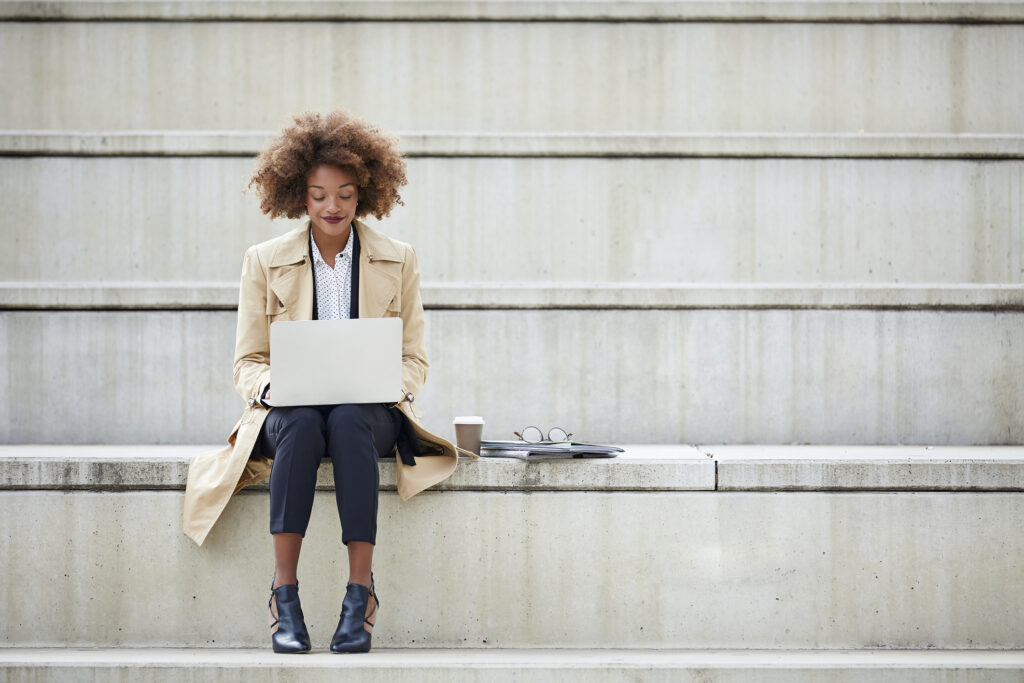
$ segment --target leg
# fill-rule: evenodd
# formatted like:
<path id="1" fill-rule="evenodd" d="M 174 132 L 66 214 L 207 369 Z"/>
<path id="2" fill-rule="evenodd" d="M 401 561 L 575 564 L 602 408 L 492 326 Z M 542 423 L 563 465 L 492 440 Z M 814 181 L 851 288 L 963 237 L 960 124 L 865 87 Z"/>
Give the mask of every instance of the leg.
<path id="1" fill-rule="evenodd" d="M 297 533 L 278 533 L 273 535 L 274 554 L 275 558 L 274 588 L 283 585 L 297 585 L 297 566 L 301 548 L 303 536 Z"/>
<path id="2" fill-rule="evenodd" d="M 347 545 L 354 541 L 374 545 L 376 538 L 376 524 L 379 478 L 378 457 L 387 453 L 393 448 L 398 436 L 398 423 L 393 411 L 381 404 L 342 404 L 332 408 L 326 420 L 327 450 L 332 460 L 338 510 L 342 526 L 342 542 Z M 361 574 L 363 569 L 350 567 L 350 573 Z M 353 581 L 360 579 L 369 580 L 368 576 L 351 576 Z"/>
<path id="3" fill-rule="evenodd" d="M 271 475 L 271 501 L 270 530 L 274 538 L 275 569 L 270 608 L 275 651 L 284 652 L 309 650 L 308 638 L 302 618 L 297 592 L 297 566 L 302 540 L 310 517 L 316 480 L 316 472 L 324 453 L 324 421 L 319 410 L 307 407 L 273 409 L 268 415 L 261 433 L 264 450 L 275 460 Z M 279 603 L 278 587 L 285 586 L 284 602 Z"/>
<path id="4" fill-rule="evenodd" d="M 349 575 L 348 582 L 358 584 L 369 587 L 371 580 L 371 573 L 374 544 L 362 541 L 350 541 L 347 546 L 349 565 Z"/>
<path id="5" fill-rule="evenodd" d="M 369 649 L 369 639 L 377 606 L 376 595 L 369 590 L 372 585 L 372 559 L 375 541 L 379 474 L 377 458 L 392 449 L 398 436 L 399 417 L 387 407 L 379 404 L 363 405 L 339 405 L 332 410 L 327 420 L 328 451 L 333 461 L 337 503 L 343 531 L 343 540 L 348 550 L 350 572 L 345 604 L 332 647 L 333 651 L 365 651 Z M 356 635 L 363 632 L 366 639 Z"/>
<path id="6" fill-rule="evenodd" d="M 305 532 L 311 515 L 317 470 L 325 452 L 324 423 L 323 417 L 318 409 L 311 407 L 295 407 L 291 408 L 274 408 L 267 416 L 263 429 L 267 450 L 274 461 L 270 482 L 270 530 L 272 534 L 295 534 L 301 537 Z M 287 562 L 288 552 L 280 559 Z"/>

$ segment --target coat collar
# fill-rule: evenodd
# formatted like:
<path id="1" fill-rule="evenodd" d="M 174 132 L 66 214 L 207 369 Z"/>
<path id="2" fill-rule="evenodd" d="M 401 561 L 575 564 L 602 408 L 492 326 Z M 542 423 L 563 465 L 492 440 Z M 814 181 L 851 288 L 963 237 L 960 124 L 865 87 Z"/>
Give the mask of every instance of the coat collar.
<path id="1" fill-rule="evenodd" d="M 360 243 L 359 288 L 359 317 L 384 317 L 397 297 L 401 281 L 401 268 L 404 258 L 400 245 L 357 220 L 353 222 Z M 305 226 L 291 231 L 279 238 L 267 258 L 269 286 L 288 313 L 291 320 L 311 320 L 313 294 L 311 261 L 308 245 L 309 222 Z"/>

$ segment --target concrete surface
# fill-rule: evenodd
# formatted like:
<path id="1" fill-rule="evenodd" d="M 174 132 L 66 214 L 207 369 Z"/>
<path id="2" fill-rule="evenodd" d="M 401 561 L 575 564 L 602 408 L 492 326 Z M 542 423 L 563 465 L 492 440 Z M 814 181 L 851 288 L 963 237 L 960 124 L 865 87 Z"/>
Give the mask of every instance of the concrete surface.
<path id="1" fill-rule="evenodd" d="M 84 2 L 3 0 L 0 4 L 0 19 L 56 21 L 61 20 L 269 20 L 421 20 L 634 21 L 958 21 L 984 22 L 1021 21 L 1024 11 L 1019 2 L 941 2 L 924 4 L 902 0 L 888 1 L 858 1 L 802 0 L 798 2 L 773 0 L 735 1 L 671 0 L 635 1 L 624 3 L 605 0 L 568 1 L 564 0 L 487 0 L 479 2 L 452 0 L 411 1 L 407 0 L 377 0 L 371 3 L 345 1 L 327 2 L 313 0 L 250 2 L 238 1 L 176 0 L 172 2 L 142 3 L 113 0 Z"/>
<path id="2" fill-rule="evenodd" d="M 779 446 L 708 445 L 699 447 L 701 451 L 714 459 L 717 467 L 717 489 L 722 490 L 852 490 L 1024 490 L 1024 447 L 989 448 L 919 447 Z"/>
<path id="3" fill-rule="evenodd" d="M 419 400 L 428 427 L 447 434 L 454 415 L 477 414 L 486 417 L 488 438 L 505 438 L 526 424 L 562 426 L 588 440 L 617 443 L 799 443 L 964 445 L 1023 443 L 1024 355 L 1020 351 L 1024 318 L 1012 312 L 773 310 L 534 310 L 427 311 L 427 344 L 432 370 Z M 230 383 L 235 317 L 231 311 L 79 312 L 34 311 L 0 313 L 0 351 L 8 360 L 0 366 L 0 443 L 139 443 L 204 444 L 222 442 L 243 408 Z"/>
<path id="4" fill-rule="evenodd" d="M 629 445 L 614 459 L 584 459 L 529 462 L 503 458 L 462 459 L 454 475 L 431 490 L 484 491 L 750 490 L 803 490 L 1024 491 L 1024 447 L 791 446 L 681 445 Z M 184 489 L 188 463 L 193 455 L 217 446 L 120 446 L 0 445 L 0 489 L 19 489 L 115 491 Z M 395 477 L 393 460 L 381 460 L 381 490 L 394 490 Z M 333 490 L 334 484 L 327 461 L 318 473 L 318 490 Z"/>
<path id="5" fill-rule="evenodd" d="M 1024 283 L 1024 162 L 895 160 L 741 159 L 413 159 L 405 201 L 380 227 L 417 247 L 424 282 L 526 282 L 823 283 Z M 176 282 L 237 281 L 244 249 L 300 223 L 271 223 L 259 213 L 255 197 L 241 193 L 254 164 L 242 158 L 7 158 L 0 158 L 0 196 L 9 230 L 16 232 L 18 248 L 0 252 L 0 279 L 7 281 L 167 280 Z M 51 186 L 60 188 L 62 209 L 72 220 L 43 222 Z M 55 239 L 65 248 L 51 249 Z"/>
<path id="6" fill-rule="evenodd" d="M 864 132 L 811 134 L 759 133 L 691 133 L 669 132 L 648 134 L 622 133 L 569 133 L 563 132 L 501 133 L 393 131 L 401 140 L 401 150 L 409 157 L 490 157 L 703 158 L 912 158 L 1019 159 L 1024 157 L 1024 135 L 958 134 L 918 134 L 884 135 Z M 0 131 L 0 153 L 13 155 L 56 156 L 256 156 L 275 136 L 276 132 L 220 131 L 103 131 L 95 132 L 13 131 Z"/>
<path id="7" fill-rule="evenodd" d="M 1024 667 L 1024 652 L 902 651 L 723 651 L 703 652 L 680 650 L 387 650 L 375 648 L 370 656 L 337 657 L 322 651 L 301 657 L 274 655 L 265 648 L 256 650 L 105 649 L 91 650 L 0 648 L 0 681 L 19 680 L 102 683 L 130 679 L 144 683 L 193 679 L 219 683 L 227 681 L 279 682 L 283 674 L 313 683 L 338 680 L 338 676 L 358 675 L 360 681 L 445 683 L 508 681 L 519 683 L 554 680 L 584 683 L 595 681 L 661 681 L 668 683 L 789 683 L 793 680 L 836 683 L 998 682 L 1018 682 Z"/>
<path id="8" fill-rule="evenodd" d="M 683 445 L 626 445 L 626 452 L 611 459 L 582 459 L 530 462 L 504 458 L 461 459 L 456 473 L 431 490 L 465 491 L 508 490 L 614 491 L 619 490 L 713 490 L 715 486 L 715 463 L 695 447 Z M 4 446 L 0 447 L 0 489 L 106 490 L 110 491 L 184 489 L 188 462 L 196 453 L 218 447 L 150 446 Z M 395 491 L 395 468 L 393 459 L 380 460 L 380 483 L 382 490 Z M 334 490 L 330 463 L 325 461 L 318 473 L 317 489 Z"/>
<path id="9" fill-rule="evenodd" d="M 840 446 L 630 445 L 614 459 L 584 459 L 529 462 L 503 458 L 462 459 L 455 474 L 431 490 L 461 491 L 512 490 L 520 491 L 713 490 L 857 490 L 1024 491 L 1024 447 L 973 447 Z M 184 489 L 190 457 L 216 446 L 120 446 L 0 445 L 0 489 L 18 490 L 31 489 L 114 491 Z M 394 490 L 394 462 L 386 458 L 380 462 L 382 490 Z M 317 486 L 320 490 L 334 490 L 329 463 L 319 470 Z"/>
<path id="10" fill-rule="evenodd" d="M 422 299 L 426 310 L 660 309 L 667 310 L 715 309 L 920 310 L 1021 311 L 1024 307 L 1024 284 L 894 285 L 859 283 L 756 284 L 750 283 L 637 283 L 427 282 L 421 284 Z M 238 286 L 235 282 L 66 282 L 0 282 L 0 310 L 40 309 L 45 310 L 237 310 Z"/>
<path id="11" fill-rule="evenodd" d="M 823 23 L 497 22 L 432 21 L 428 22 L 7 22 L 0 23 L 0 90 L 15 93 L 0 113 L 0 129 L 97 130 L 277 130 L 295 110 L 327 110 L 345 102 L 359 114 L 391 130 L 718 132 L 1024 133 L 1024 77 L 1024 25 Z M 324 47 L 320 52 L 301 49 L 310 44 Z"/>
<path id="12" fill-rule="evenodd" d="M 393 493 L 381 493 L 374 570 L 382 605 L 374 640 L 381 647 L 722 648 L 1024 649 L 1024 533 L 1024 496 L 1018 493 L 803 493 L 615 491 L 451 492 L 426 492 L 404 503 Z M 0 537 L 5 558 L 17 558 L 18 578 L 0 584 L 0 642 L 7 646 L 265 647 L 267 637 L 266 598 L 273 569 L 266 492 L 245 493 L 234 499 L 201 549 L 181 534 L 181 491 L 110 493 L 6 490 L 0 493 Z M 299 573 L 310 631 L 321 649 L 335 628 L 347 569 L 332 492 L 318 493 Z"/>

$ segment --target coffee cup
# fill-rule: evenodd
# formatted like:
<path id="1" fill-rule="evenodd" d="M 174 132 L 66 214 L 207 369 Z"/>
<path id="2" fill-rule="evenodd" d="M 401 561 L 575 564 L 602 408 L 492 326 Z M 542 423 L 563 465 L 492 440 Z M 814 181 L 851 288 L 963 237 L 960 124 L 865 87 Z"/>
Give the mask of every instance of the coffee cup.
<path id="1" fill-rule="evenodd" d="M 480 450 L 482 435 L 482 429 L 485 422 L 483 418 L 479 416 L 460 416 L 453 419 L 453 425 L 455 430 L 456 442 L 459 448 L 472 452 L 477 455 L 480 455 Z"/>

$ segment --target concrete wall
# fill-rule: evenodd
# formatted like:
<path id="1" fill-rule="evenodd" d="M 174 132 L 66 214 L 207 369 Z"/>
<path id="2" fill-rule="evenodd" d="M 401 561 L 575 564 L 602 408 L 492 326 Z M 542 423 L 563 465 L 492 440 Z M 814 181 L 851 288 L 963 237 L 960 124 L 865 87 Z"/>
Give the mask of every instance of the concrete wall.
<path id="1" fill-rule="evenodd" d="M 385 127 L 413 134 L 407 202 L 384 227 L 417 246 L 430 296 L 432 375 L 421 398 L 431 427 L 444 432 L 453 414 L 483 412 L 497 437 L 529 422 L 562 423 L 595 440 L 647 442 L 756 441 L 1003 443 L 1024 441 L 1019 351 L 1024 255 L 1024 23 L 1017 5 L 886 3 L 555 3 L 376 3 L 360 8 L 323 3 L 16 3 L 0 6 L 0 88 L 13 94 L 0 116 L 0 192 L 7 248 L 0 256 L 2 334 L 0 441 L 212 442 L 221 439 L 239 407 L 227 381 L 234 325 L 229 306 L 243 248 L 288 228 L 265 220 L 241 191 L 252 167 L 253 141 L 285 124 L 289 112 L 345 106 Z M 632 290 L 637 282 L 716 286 L 668 295 Z M 497 289 L 507 280 L 534 288 L 512 303 Z M 938 295 L 900 290 L 903 283 L 941 284 Z M 804 286 L 796 296 L 762 289 L 781 283 Z M 565 293 L 557 285 L 584 284 L 596 293 Z M 95 281 L 118 282 L 123 295 L 95 287 Z M 821 284 L 853 283 L 838 296 Z M 52 146 L 27 129 L 64 140 Z"/>
<path id="2" fill-rule="evenodd" d="M 1024 553 L 1024 514 L 1019 493 L 905 493 L 509 492 L 424 493 L 403 504 L 394 493 L 382 494 L 375 574 L 383 604 L 374 637 L 375 647 L 782 648 L 1022 648 L 1024 597 L 1019 562 Z M 0 491 L 0 531 L 8 556 L 19 558 L 19 577 L 0 586 L 0 643 L 6 646 L 90 646 L 264 647 L 267 639 L 265 605 L 272 569 L 266 493 L 245 494 L 234 500 L 202 549 L 180 533 L 181 492 L 81 493 Z M 320 648 L 334 630 L 346 576 L 332 493 L 318 493 L 300 574 L 307 623 Z M 46 534 L 23 533 L 40 526 Z"/>
<path id="3" fill-rule="evenodd" d="M 292 111 L 346 106 L 389 128 L 413 130 L 662 130 L 725 131 L 1024 132 L 1020 112 L 1024 105 L 1024 27 L 1017 25 L 809 23 L 480 22 L 76 22 L 0 24 L 0 87 L 12 97 L 0 115 L 0 129 L 186 129 L 275 130 Z"/>
<path id="4" fill-rule="evenodd" d="M 742 159 L 419 158 L 411 160 L 405 202 L 380 227 L 417 247 L 424 281 L 635 282 L 835 282 L 1024 283 L 1024 162 L 964 160 Z M 255 197 L 242 194 L 254 161 L 244 158 L 0 157 L 0 202 L 5 208 L 5 225 L 18 246 L 0 253 L 0 280 L 33 281 L 121 280 L 236 281 L 244 247 L 279 233 L 292 223 L 272 224 L 259 213 Z"/>
<path id="5" fill-rule="evenodd" d="M 703 310 L 429 310 L 427 343 L 433 370 L 419 399 L 427 426 L 447 435 L 452 415 L 481 414 L 488 420 L 487 435 L 511 439 L 512 431 L 528 424 L 564 427 L 589 440 L 637 443 L 1020 443 L 1024 438 L 1020 313 L 972 312 L 707 309 Z M 235 317 L 233 311 L 75 312 L 38 311 L 0 314 L 3 350 L 0 441 L 16 443 L 215 443 L 225 438 L 242 405 L 230 384 Z"/>

